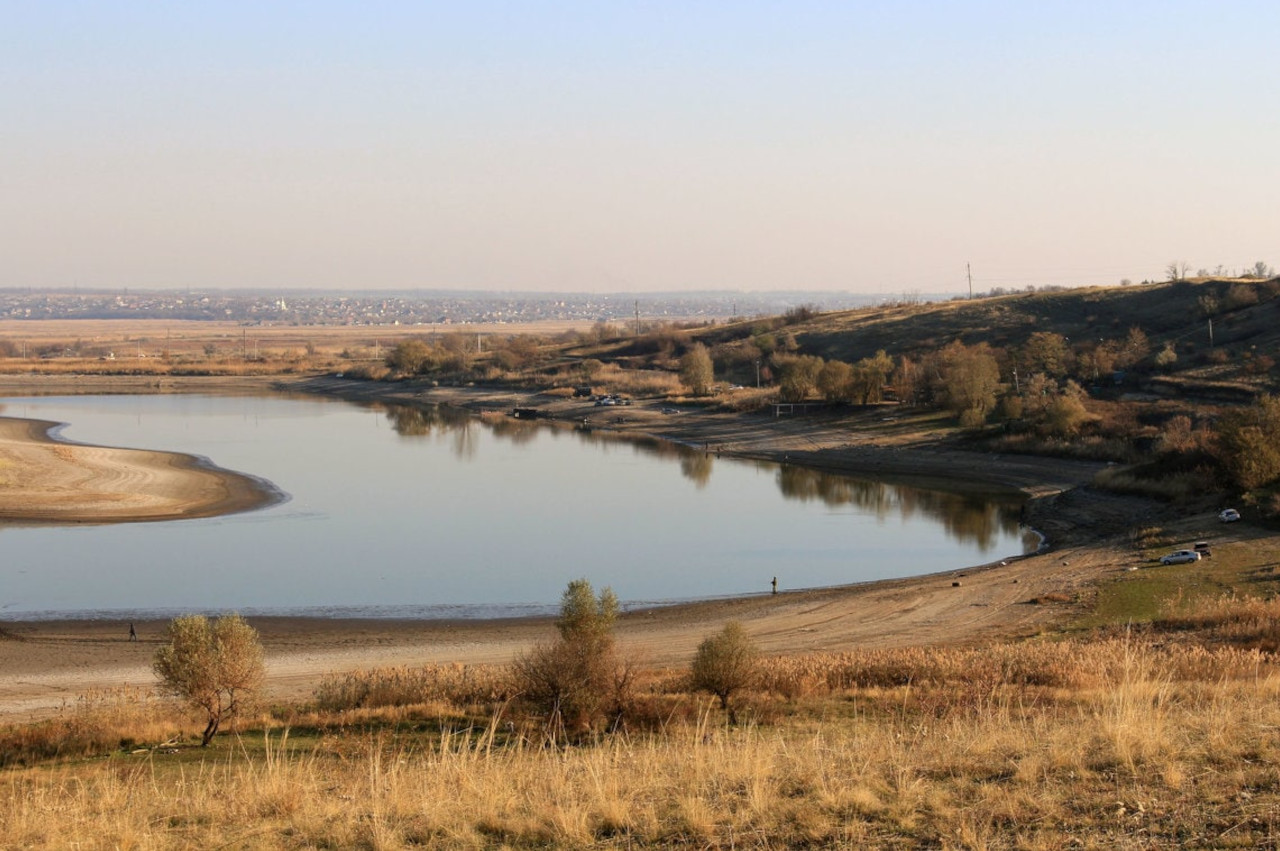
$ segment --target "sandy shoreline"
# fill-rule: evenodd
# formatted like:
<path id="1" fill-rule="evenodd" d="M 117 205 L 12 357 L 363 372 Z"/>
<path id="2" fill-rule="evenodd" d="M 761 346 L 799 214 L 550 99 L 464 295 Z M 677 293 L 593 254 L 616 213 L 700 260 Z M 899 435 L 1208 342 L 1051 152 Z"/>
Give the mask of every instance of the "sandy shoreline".
<path id="1" fill-rule="evenodd" d="M 280 498 L 267 485 L 247 476 L 214 468 L 196 457 L 174 453 L 102 447 L 55 440 L 49 433 L 57 423 L 0 417 L 0 520 L 25 524 L 71 524 L 150 521 L 214 516 L 262 507 Z"/>
<path id="2" fill-rule="evenodd" d="M 1103 575 L 1133 566 L 1130 547 L 1107 545 L 1112 528 L 1087 523 L 1111 516 L 1115 522 L 1141 508 L 1052 497 L 1088 481 L 1099 465 L 1037 458 L 1002 458 L 963 452 L 930 440 L 907 442 L 870 428 L 881 417 L 836 419 L 780 421 L 761 416 L 693 412 L 673 418 L 655 408 L 628 408 L 626 422 L 599 421 L 597 428 L 706 446 L 730 455 L 776 459 L 839 472 L 893 477 L 920 482 L 980 478 L 984 487 L 1019 488 L 1054 506 L 1042 519 L 1056 524 L 1054 551 L 1008 562 L 904 580 L 688 604 L 630 613 L 621 620 L 619 642 L 644 665 L 684 665 L 701 639 L 728 619 L 741 620 L 766 653 L 791 653 L 860 647 L 971 643 L 999 636 L 1032 634 L 1064 614 L 1070 603 L 1039 604 L 1039 598 L 1076 599 Z M 12 493 L 22 493 L 38 507 L 32 521 L 86 522 L 192 516 L 242 509 L 266 497 L 253 480 L 205 468 L 186 456 L 61 444 L 48 440 L 47 424 L 0 419 L 0 478 L 0 517 L 14 518 Z M 379 666 L 433 662 L 504 663 L 553 631 L 548 618 L 484 621 L 419 621 L 266 617 L 251 619 L 267 647 L 269 696 L 279 699 L 305 697 L 325 674 Z M 129 642 L 127 621 L 0 621 L 0 717 L 16 719 L 45 716 L 94 688 L 153 685 L 150 658 L 163 637 L 165 622 L 137 622 L 139 641 Z M 367 400 L 453 403 L 484 410 L 505 410 L 528 395 L 309 379 L 288 383 L 287 388 Z M 549 415 L 577 419 L 581 409 L 562 399 L 539 399 Z M 190 392 L 217 389 L 217 383 L 195 381 L 175 389 Z"/>

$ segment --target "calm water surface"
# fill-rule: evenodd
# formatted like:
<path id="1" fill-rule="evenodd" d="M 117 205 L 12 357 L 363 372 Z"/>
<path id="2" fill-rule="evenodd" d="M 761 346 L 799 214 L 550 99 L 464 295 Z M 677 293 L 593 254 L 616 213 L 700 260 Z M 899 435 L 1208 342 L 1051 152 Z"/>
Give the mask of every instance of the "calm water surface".
<path id="1" fill-rule="evenodd" d="M 581 577 L 611 588 L 630 605 L 765 592 L 775 574 L 782 589 L 835 585 L 959 568 L 1035 548 L 1018 521 L 1018 500 L 955 495 L 824 474 L 785 465 L 733 461 L 662 443 L 636 444 L 593 434 L 506 419 L 491 424 L 450 409 L 365 406 L 319 398 L 161 395 L 0 399 L 0 415 L 63 421 L 63 440 L 187 452 L 269 481 L 288 498 L 268 509 L 220 518 L 89 527 L 0 527 L 0 618 L 162 616 L 190 610 L 363 616 L 474 617 L 551 611 L 568 581 Z"/>

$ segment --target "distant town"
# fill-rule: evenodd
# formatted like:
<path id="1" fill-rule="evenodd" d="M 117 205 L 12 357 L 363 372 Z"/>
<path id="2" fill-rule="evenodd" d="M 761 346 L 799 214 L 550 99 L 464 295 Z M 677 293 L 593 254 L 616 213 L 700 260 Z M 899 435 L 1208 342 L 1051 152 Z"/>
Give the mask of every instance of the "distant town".
<path id="1" fill-rule="evenodd" d="M 722 292 L 582 294 L 440 291 L 391 292 L 350 294 L 297 291 L 107 291 L 0 289 L 0 320 L 123 319 L 220 320 L 249 325 L 329 325 L 342 326 L 508 324 L 548 321 L 620 322 L 636 318 L 647 320 L 712 320 L 780 314 L 802 305 L 824 311 L 849 309 L 902 298 L 841 292 Z"/>

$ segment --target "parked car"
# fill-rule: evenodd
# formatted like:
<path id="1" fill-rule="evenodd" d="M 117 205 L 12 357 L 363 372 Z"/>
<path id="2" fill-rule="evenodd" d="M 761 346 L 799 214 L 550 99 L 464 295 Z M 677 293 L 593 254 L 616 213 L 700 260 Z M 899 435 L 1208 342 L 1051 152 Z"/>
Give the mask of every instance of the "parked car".
<path id="1" fill-rule="evenodd" d="M 1220 522 L 1235 522 L 1241 519 L 1239 512 L 1237 510 L 1228 508 L 1222 511 L 1219 515 Z"/>
<path id="2" fill-rule="evenodd" d="M 1194 550 L 1177 550 L 1159 559 L 1162 565 L 1167 565 L 1196 562 L 1201 559 L 1200 553 Z"/>
<path id="3" fill-rule="evenodd" d="M 1201 558 L 1210 558 L 1212 554 L 1209 542 L 1207 541 L 1198 541 L 1193 545 L 1193 549 L 1200 554 Z"/>

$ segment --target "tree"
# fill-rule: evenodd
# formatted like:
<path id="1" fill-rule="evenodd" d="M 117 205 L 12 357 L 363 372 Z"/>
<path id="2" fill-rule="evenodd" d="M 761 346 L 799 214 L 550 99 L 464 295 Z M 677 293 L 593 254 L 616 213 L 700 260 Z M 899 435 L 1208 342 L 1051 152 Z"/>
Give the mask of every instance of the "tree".
<path id="1" fill-rule="evenodd" d="M 1232 411 L 1222 417 L 1217 426 L 1219 455 L 1221 462 L 1238 486 L 1249 491 L 1280 480 L 1280 397 L 1262 396 L 1252 408 Z"/>
<path id="2" fill-rule="evenodd" d="M 713 362 L 707 349 L 702 343 L 695 343 L 680 359 L 680 381 L 695 395 L 704 395 L 709 392 L 714 380 Z"/>
<path id="3" fill-rule="evenodd" d="M 977 424 L 985 420 L 987 413 L 994 408 L 1000 383 L 998 363 L 990 348 L 984 343 L 970 347 L 956 341 L 946 347 L 940 354 L 938 369 L 938 386 L 935 394 L 942 402 L 944 407 L 960 415 L 966 424 Z"/>
<path id="4" fill-rule="evenodd" d="M 852 400 L 854 392 L 854 367 L 845 362 L 837 360 L 830 360 L 823 365 L 818 374 L 816 384 L 819 391 L 828 402 L 845 402 Z"/>
<path id="5" fill-rule="evenodd" d="M 864 405 L 882 401 L 884 387 L 893 368 L 893 360 L 882 350 L 878 350 L 875 356 L 859 360 L 854 366 L 855 371 L 853 392 L 855 400 Z"/>
<path id="6" fill-rule="evenodd" d="M 1149 339 L 1140 327 L 1135 326 L 1130 328 L 1123 343 L 1119 349 L 1114 365 L 1118 368 L 1124 369 L 1134 366 L 1149 354 L 1151 346 Z"/>
<path id="7" fill-rule="evenodd" d="M 385 360 L 387 367 L 404 374 L 415 374 L 421 371 L 426 363 L 430 360 L 433 354 L 431 347 L 422 340 L 410 339 L 396 344 L 387 355 Z"/>
<path id="8" fill-rule="evenodd" d="M 1067 339 L 1061 335 L 1053 332 L 1038 331 L 1031 334 L 1022 348 L 1019 359 L 1025 374 L 1040 372 L 1055 378 L 1060 378 L 1068 374 L 1072 365 L 1073 355 Z"/>
<path id="9" fill-rule="evenodd" d="M 608 587 L 597 596 L 588 580 L 579 579 L 570 582 L 562 597 L 560 615 L 556 622 L 558 641 L 538 645 L 515 661 L 513 670 L 523 696 L 543 709 L 552 723 L 575 729 L 587 727 L 600 718 L 611 697 L 616 705 L 621 702 L 620 695 L 626 688 L 628 672 L 617 658 L 612 630 L 618 614 L 618 599 Z"/>
<path id="10" fill-rule="evenodd" d="M 619 611 L 618 600 L 610 588 L 603 589 L 597 598 L 589 581 L 584 579 L 570 581 L 562 597 L 560 611 L 556 626 L 563 640 L 574 642 L 612 642 L 612 630 Z"/>
<path id="11" fill-rule="evenodd" d="M 739 622 L 728 622 L 720 632 L 705 639 L 700 644 L 691 665 L 691 684 L 696 689 L 707 691 L 719 698 L 722 709 L 729 711 L 731 724 L 736 722 L 736 717 L 730 706 L 731 694 L 753 685 L 758 676 L 758 650 Z"/>
<path id="12" fill-rule="evenodd" d="M 1052 436 L 1063 437 L 1070 437 L 1075 435 L 1090 417 L 1084 402 L 1085 394 L 1082 388 L 1068 379 L 1065 386 L 1046 407 L 1041 427 L 1042 432 Z"/>
<path id="13" fill-rule="evenodd" d="M 206 712 L 209 720 L 202 736 L 202 747 L 208 745 L 224 719 L 233 719 L 261 685 L 264 675 L 263 650 L 256 631 L 237 614 L 220 616 L 212 621 L 202 615 L 181 616 L 170 623 L 168 632 L 169 642 L 158 650 L 153 661 L 153 669 L 166 689 Z"/>
<path id="14" fill-rule="evenodd" d="M 923 364 L 904 355 L 900 357 L 898 364 L 894 371 L 893 390 L 900 404 L 914 406 L 925 404 L 927 400 L 929 388 L 926 371 Z"/>
<path id="15" fill-rule="evenodd" d="M 805 400 L 816 390 L 818 378 L 824 362 L 822 358 L 815 356 L 780 354 L 775 353 L 772 357 L 772 361 L 778 372 L 779 378 L 779 393 L 781 400 L 789 402 L 800 402 Z"/>

